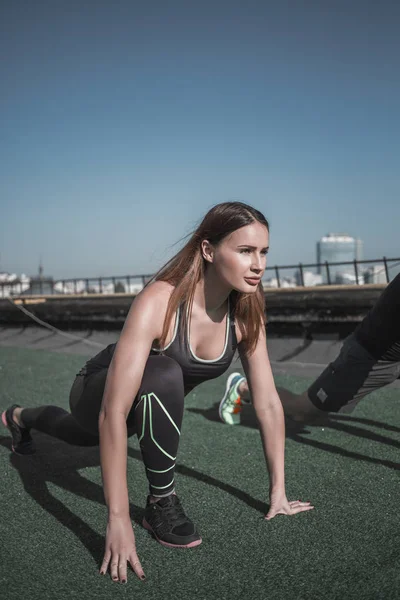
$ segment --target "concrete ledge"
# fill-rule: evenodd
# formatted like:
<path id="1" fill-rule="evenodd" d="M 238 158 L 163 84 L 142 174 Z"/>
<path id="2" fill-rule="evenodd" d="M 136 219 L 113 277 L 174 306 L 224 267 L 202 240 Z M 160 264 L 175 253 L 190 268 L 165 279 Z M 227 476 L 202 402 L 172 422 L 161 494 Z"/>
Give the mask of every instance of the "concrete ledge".
<path id="1" fill-rule="evenodd" d="M 283 330 L 293 328 L 299 333 L 305 329 L 324 327 L 330 328 L 343 325 L 354 327 L 375 303 L 385 286 L 372 284 L 361 286 L 331 286 L 287 288 L 265 288 L 265 295 L 268 323 L 271 331 Z M 0 324 L 5 325 L 32 324 L 32 319 L 19 308 L 24 308 L 43 321 L 64 328 L 121 328 L 135 295 L 131 294 L 92 294 L 88 295 L 66 295 L 22 296 L 11 299 L 0 299 Z"/>

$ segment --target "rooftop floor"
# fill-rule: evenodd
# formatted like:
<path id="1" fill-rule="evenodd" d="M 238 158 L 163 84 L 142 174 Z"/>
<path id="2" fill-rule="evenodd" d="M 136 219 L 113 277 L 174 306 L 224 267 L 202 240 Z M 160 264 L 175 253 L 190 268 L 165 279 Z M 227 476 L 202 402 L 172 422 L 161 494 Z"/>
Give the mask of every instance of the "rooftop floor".
<path id="1" fill-rule="evenodd" d="M 399 385 L 377 391 L 362 401 L 351 415 L 337 415 L 322 426 L 288 426 L 286 444 L 286 478 L 288 499 L 312 500 L 316 510 L 291 517 L 278 517 L 267 523 L 263 520 L 268 494 L 268 477 L 253 408 L 245 407 L 241 426 L 229 427 L 219 422 L 217 407 L 224 390 L 225 377 L 200 385 L 186 398 L 186 408 L 177 466 L 177 489 L 188 514 L 198 525 L 204 539 L 200 547 L 183 551 L 166 549 L 154 541 L 140 525 L 147 488 L 136 437 L 128 440 L 128 483 L 137 547 L 148 580 L 142 584 L 131 572 L 125 587 L 97 575 L 103 553 L 106 518 L 97 448 L 78 448 L 34 431 L 37 453 L 29 458 L 10 453 L 10 440 L 5 429 L 0 434 L 0 470 L 3 478 L 0 497 L 0 532 L 3 550 L 0 569 L 0 583 L 7 599 L 108 599 L 122 595 L 143 600 L 202 598 L 282 600 L 392 599 L 400 597 L 399 562 L 400 408 Z M 27 407 L 54 403 L 67 409 L 69 389 L 75 374 L 86 358 L 117 338 L 116 332 L 80 332 L 76 334 L 100 346 L 90 346 L 39 328 L 0 329 L 0 410 L 15 402 Z M 301 392 L 337 353 L 341 343 L 336 340 L 317 340 L 308 345 L 297 339 L 269 339 L 269 349 L 277 384 Z"/>

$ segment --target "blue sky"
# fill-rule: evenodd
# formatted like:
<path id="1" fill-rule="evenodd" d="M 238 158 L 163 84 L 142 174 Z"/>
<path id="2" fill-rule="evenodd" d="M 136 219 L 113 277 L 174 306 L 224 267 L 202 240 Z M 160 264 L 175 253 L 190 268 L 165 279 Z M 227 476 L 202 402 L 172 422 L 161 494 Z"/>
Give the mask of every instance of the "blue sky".
<path id="1" fill-rule="evenodd" d="M 395 1 L 242 1 L 78 0 L 25 1 L 1 2 L 0 19 L 1 82 L 0 199 L 0 271 L 36 273 L 40 255 L 47 273 L 59 278 L 153 272 L 178 248 L 174 244 L 190 231 L 213 203 L 239 199 L 259 208 L 271 222 L 270 265 L 315 261 L 315 242 L 327 232 L 346 232 L 364 240 L 364 258 L 399 256 L 400 191 L 399 60 L 400 5 Z"/>

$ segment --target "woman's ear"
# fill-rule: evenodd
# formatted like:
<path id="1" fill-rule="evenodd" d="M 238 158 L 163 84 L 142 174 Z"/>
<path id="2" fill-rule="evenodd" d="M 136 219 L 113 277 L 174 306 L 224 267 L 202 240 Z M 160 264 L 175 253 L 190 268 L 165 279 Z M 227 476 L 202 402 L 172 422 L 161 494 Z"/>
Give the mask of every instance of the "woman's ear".
<path id="1" fill-rule="evenodd" d="M 214 254 L 214 248 L 212 244 L 207 240 L 203 240 L 201 243 L 201 252 L 203 257 L 206 261 L 211 263 L 213 262 Z"/>

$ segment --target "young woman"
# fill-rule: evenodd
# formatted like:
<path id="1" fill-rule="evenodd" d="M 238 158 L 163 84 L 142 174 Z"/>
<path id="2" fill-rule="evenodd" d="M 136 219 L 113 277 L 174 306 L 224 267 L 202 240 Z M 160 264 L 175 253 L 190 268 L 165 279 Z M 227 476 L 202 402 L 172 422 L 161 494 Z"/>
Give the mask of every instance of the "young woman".
<path id="1" fill-rule="evenodd" d="M 127 437 L 137 433 L 150 488 L 143 523 L 161 544 L 172 547 L 195 547 L 202 541 L 196 527 L 186 515 L 175 491 L 174 469 L 177 456 L 185 395 L 201 382 L 217 377 L 227 370 L 237 347 L 248 379 L 258 419 L 269 472 L 270 506 L 266 519 L 282 514 L 290 515 L 314 508 L 307 502 L 288 502 L 285 492 L 284 469 L 284 416 L 269 364 L 265 336 L 264 297 L 261 280 L 266 264 L 269 240 L 269 224 L 260 212 L 243 203 L 231 202 L 217 205 L 209 211 L 182 250 L 166 264 L 133 302 L 119 340 L 86 363 L 73 384 L 70 397 L 71 414 L 54 406 L 29 409 L 12 405 L 1 417 L 13 436 L 13 451 L 21 453 L 34 452 L 29 430 L 36 429 L 75 445 L 100 445 L 101 466 L 108 519 L 104 559 L 100 571 L 104 575 L 109 568 L 114 581 L 127 582 L 127 561 L 139 578 L 145 578 L 136 550 L 134 534 L 130 518 L 126 471 L 127 453 Z"/>

